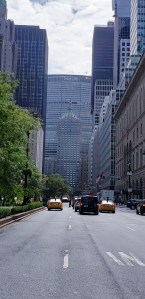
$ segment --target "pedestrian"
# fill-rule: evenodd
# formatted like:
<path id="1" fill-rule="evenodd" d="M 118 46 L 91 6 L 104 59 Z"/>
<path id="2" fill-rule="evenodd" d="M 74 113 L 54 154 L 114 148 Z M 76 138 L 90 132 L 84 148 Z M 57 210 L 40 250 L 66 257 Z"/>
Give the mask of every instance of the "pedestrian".
<path id="1" fill-rule="evenodd" d="M 71 197 L 69 200 L 69 208 L 71 205 Z"/>
<path id="2" fill-rule="evenodd" d="M 115 203 L 117 206 L 118 202 L 118 197 L 116 195 L 115 199 Z"/>
<path id="3" fill-rule="evenodd" d="M 118 200 L 118 205 L 122 204 L 121 203 L 121 199 L 119 195 Z"/>

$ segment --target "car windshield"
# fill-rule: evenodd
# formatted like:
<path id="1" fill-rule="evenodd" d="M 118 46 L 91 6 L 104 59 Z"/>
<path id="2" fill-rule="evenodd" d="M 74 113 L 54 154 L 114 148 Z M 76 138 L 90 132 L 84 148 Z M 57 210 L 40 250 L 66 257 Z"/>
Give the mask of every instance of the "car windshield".
<path id="1" fill-rule="evenodd" d="M 56 198 L 52 199 L 50 199 L 50 202 L 59 202 L 62 201 L 58 198 L 54 199 Z"/>
<path id="2" fill-rule="evenodd" d="M 113 201 L 111 200 L 106 201 L 108 200 L 102 200 L 102 202 L 100 203 L 105 204 L 113 204 Z"/>
<path id="3" fill-rule="evenodd" d="M 98 203 L 98 198 L 93 196 L 86 196 L 81 198 L 81 202 L 85 204 L 94 203 Z"/>

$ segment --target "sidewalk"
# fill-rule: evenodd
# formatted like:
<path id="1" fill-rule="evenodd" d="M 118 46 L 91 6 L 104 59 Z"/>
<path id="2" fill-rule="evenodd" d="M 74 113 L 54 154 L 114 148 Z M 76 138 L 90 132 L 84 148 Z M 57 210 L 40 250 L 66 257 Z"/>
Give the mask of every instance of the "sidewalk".
<path id="1" fill-rule="evenodd" d="M 46 209 L 46 207 L 42 207 L 38 208 L 31 210 L 21 213 L 10 216 L 0 219 L 0 228 L 1 228 L 7 225 L 20 220 L 24 218 L 29 216 L 30 215 L 34 213 L 36 213 L 42 210 Z"/>

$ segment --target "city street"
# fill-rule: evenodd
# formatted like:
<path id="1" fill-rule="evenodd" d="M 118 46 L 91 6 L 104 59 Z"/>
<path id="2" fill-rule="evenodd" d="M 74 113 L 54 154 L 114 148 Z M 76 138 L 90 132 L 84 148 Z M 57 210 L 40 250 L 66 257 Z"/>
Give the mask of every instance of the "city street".
<path id="1" fill-rule="evenodd" d="M 65 203 L 63 211 L 50 211 L 44 210 L 15 223 L 0 229 L 0 298 L 3 299 L 106 299 L 145 299 L 145 216 L 136 215 L 135 211 L 121 207 L 117 207 L 115 214 L 107 213 L 101 213 L 97 216 L 92 214 L 81 215 L 68 207 Z"/>

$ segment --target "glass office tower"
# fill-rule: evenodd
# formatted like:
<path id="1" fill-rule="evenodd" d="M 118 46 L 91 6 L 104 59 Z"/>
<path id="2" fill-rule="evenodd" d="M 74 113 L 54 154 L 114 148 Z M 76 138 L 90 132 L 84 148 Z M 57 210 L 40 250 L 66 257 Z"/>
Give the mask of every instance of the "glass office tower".
<path id="1" fill-rule="evenodd" d="M 119 81 L 119 76 L 121 68 L 120 61 L 120 53 L 122 49 L 121 50 L 121 45 L 123 42 L 123 40 L 128 40 L 130 39 L 130 1 L 132 0 L 112 0 L 112 9 L 114 12 L 114 19 L 115 17 L 114 24 L 114 61 L 113 80 L 113 86 L 115 90 Z M 126 44 L 127 48 L 129 48 L 128 44 L 127 46 Z M 125 49 L 125 47 L 126 46 L 122 47 Z M 125 62 L 125 57 L 124 58 L 123 56 L 124 60 Z M 127 42 L 129 45 L 129 41 Z M 124 50 L 124 52 L 127 51 L 126 50 Z M 124 53 L 124 57 L 125 56 L 125 53 Z M 121 42 L 122 39 L 122 43 Z"/>
<path id="2" fill-rule="evenodd" d="M 48 75 L 47 105 L 46 120 L 46 135 L 45 142 L 44 165 L 44 172 L 47 176 L 57 171 L 57 124 L 59 120 L 64 114 L 68 112 L 68 108 L 71 107 L 73 113 L 80 119 L 82 132 L 81 137 L 81 154 L 86 156 L 88 155 L 89 141 L 91 136 L 92 130 L 91 102 L 91 76 L 71 75 Z"/>
<path id="3" fill-rule="evenodd" d="M 57 150 L 57 168 L 58 172 L 73 188 L 73 189 L 77 191 L 80 190 L 81 180 L 80 178 L 81 170 L 81 123 L 80 121 L 72 111 L 73 110 L 69 109 L 68 113 L 64 114 L 60 120 L 58 121 L 57 128 L 57 143 L 58 147 Z"/>
<path id="4" fill-rule="evenodd" d="M 48 46 L 46 30 L 40 29 L 39 26 L 34 26 L 16 25 L 16 39 L 18 51 L 17 56 L 17 73 L 16 77 L 19 82 L 19 85 L 16 91 L 15 100 L 18 105 L 27 109 L 31 112 L 34 112 L 38 114 L 39 118 L 43 119 L 44 124 L 45 122 L 46 107 L 47 95 L 47 82 L 48 60 Z"/>
<path id="5" fill-rule="evenodd" d="M 130 42 L 131 51 L 131 55 L 134 55 L 142 53 L 145 49 L 145 1 L 143 0 L 131 0 L 131 28 L 130 37 L 131 41 Z"/>
<path id="6" fill-rule="evenodd" d="M 93 127 L 99 123 L 99 112 L 105 96 L 107 96 L 112 88 L 113 80 L 113 53 L 114 49 L 113 45 L 114 39 L 114 23 L 112 22 L 108 22 L 107 26 L 95 26 L 94 28 L 92 48 L 92 74 L 91 97 L 91 108 L 93 116 Z M 102 96 L 103 94 L 103 98 L 102 100 Z M 106 90 L 107 92 L 104 91 Z"/>

